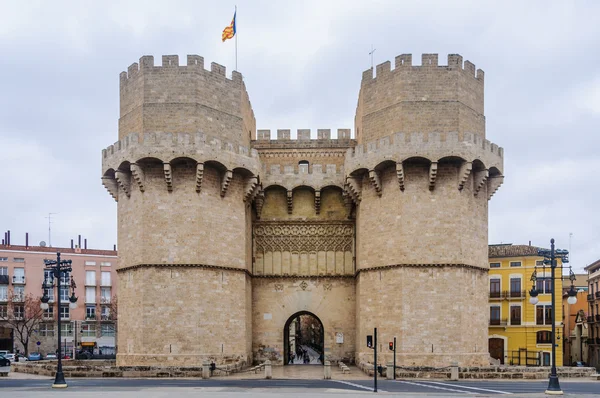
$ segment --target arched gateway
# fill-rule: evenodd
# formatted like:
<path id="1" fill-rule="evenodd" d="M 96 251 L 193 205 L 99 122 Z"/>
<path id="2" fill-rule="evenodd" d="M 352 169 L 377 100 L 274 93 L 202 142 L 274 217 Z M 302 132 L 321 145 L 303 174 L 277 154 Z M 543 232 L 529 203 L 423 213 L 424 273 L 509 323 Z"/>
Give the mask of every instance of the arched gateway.
<path id="1" fill-rule="evenodd" d="M 314 364 L 322 365 L 324 354 L 324 329 L 323 324 L 319 318 L 311 312 L 305 311 L 301 311 L 292 315 L 285 324 L 284 329 L 284 364 L 288 365 L 295 364 Z"/>

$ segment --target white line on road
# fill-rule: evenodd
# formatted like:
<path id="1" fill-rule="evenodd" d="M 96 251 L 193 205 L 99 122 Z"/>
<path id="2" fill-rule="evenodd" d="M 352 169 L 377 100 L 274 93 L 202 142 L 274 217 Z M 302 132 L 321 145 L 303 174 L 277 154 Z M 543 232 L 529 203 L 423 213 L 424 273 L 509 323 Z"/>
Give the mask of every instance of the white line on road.
<path id="1" fill-rule="evenodd" d="M 457 384 L 445 383 L 438 382 L 428 381 L 428 383 L 437 384 L 447 386 L 451 386 L 463 388 L 468 389 L 483 391 L 499 393 L 500 394 L 512 394 L 514 393 L 499 390 L 487 389 L 483 388 L 471 387 Z"/>
<path id="2" fill-rule="evenodd" d="M 354 383 L 346 381 L 338 380 L 332 380 L 332 381 L 352 386 L 370 391 L 373 391 L 373 387 L 369 387 Z M 378 389 L 379 392 L 386 392 L 386 391 Z"/>
<path id="3" fill-rule="evenodd" d="M 433 386 L 435 385 L 423 384 L 414 382 L 402 381 L 395 381 L 397 382 L 416 386 L 442 390 L 456 392 L 460 392 L 460 393 L 476 395 L 477 393 L 472 392 L 468 391 L 453 389 L 441 387 Z"/>

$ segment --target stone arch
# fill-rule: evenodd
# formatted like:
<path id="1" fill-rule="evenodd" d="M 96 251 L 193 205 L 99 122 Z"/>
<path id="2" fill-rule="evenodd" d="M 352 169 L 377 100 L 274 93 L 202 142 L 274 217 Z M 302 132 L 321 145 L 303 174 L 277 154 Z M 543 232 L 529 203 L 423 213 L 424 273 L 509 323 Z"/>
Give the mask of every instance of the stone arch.
<path id="1" fill-rule="evenodd" d="M 309 316 L 317 321 L 320 326 L 320 332 L 318 337 L 320 349 L 320 352 L 315 349 L 320 356 L 318 360 L 322 365 L 325 349 L 325 336 L 323 323 L 319 317 L 310 311 L 303 310 L 295 313 L 289 317 L 285 323 L 283 332 L 284 352 L 283 361 L 284 365 L 289 365 L 291 350 L 292 346 L 291 341 L 290 328 L 292 324 L 303 316 Z M 298 338 L 295 335 L 294 340 Z M 313 362 L 314 358 L 310 361 Z M 296 343 L 299 343 L 297 339 Z"/>

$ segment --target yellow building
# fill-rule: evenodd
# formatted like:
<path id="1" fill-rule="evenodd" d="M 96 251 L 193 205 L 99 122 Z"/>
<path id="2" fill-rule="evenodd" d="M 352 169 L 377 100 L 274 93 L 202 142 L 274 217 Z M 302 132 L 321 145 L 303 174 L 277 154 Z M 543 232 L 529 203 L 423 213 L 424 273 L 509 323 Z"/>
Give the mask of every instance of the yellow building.
<path id="1" fill-rule="evenodd" d="M 549 266 L 543 266 L 543 257 L 538 255 L 538 247 L 527 245 L 498 244 L 489 246 L 489 348 L 490 356 L 507 365 L 534 365 L 550 366 L 551 362 L 552 341 L 551 330 L 552 321 L 551 306 L 551 270 Z M 555 282 L 556 326 L 556 366 L 563 366 L 562 322 L 563 318 L 561 268 L 557 268 L 555 272 L 558 277 Z M 539 302 L 535 305 L 530 304 L 529 291 L 532 287 L 531 277 L 535 270 L 537 275 L 536 286 Z M 562 265 L 558 258 L 558 266 Z"/>

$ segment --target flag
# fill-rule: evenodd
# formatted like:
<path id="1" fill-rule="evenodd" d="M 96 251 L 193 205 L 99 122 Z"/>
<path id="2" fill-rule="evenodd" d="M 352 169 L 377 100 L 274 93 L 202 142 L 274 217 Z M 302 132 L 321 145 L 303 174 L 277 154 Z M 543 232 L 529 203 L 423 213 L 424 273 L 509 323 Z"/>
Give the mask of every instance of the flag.
<path id="1" fill-rule="evenodd" d="M 234 37 L 236 33 L 236 13 L 235 11 L 231 24 L 229 25 L 223 30 L 222 35 L 222 40 L 223 42 L 228 39 L 230 39 Z"/>

